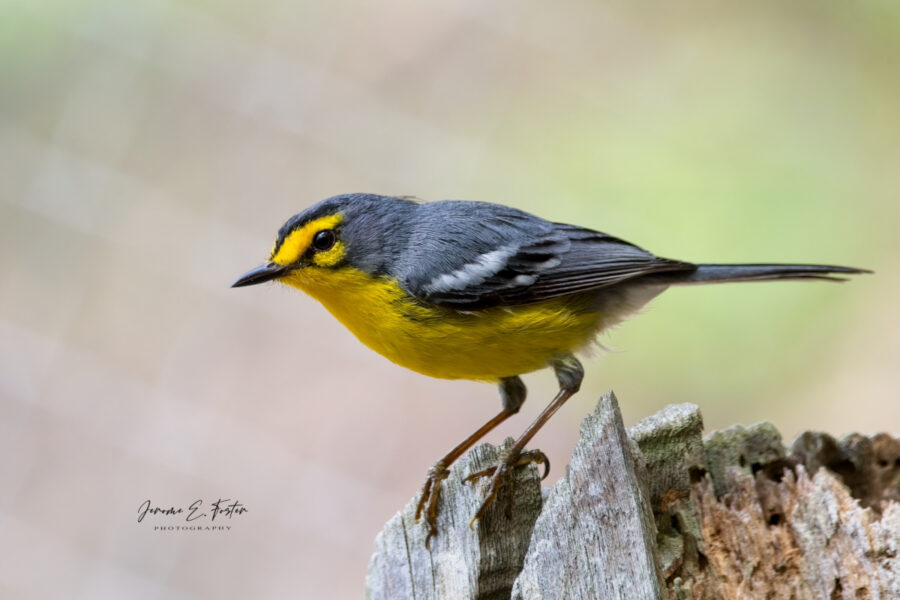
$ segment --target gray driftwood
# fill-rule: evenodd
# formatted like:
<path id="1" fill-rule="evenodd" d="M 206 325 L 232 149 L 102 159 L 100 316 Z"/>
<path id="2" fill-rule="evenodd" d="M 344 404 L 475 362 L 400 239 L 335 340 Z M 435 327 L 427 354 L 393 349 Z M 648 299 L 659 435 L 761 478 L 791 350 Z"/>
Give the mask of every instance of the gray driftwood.
<path id="1" fill-rule="evenodd" d="M 661 598 L 664 585 L 659 568 L 652 511 L 648 499 L 643 461 L 640 454 L 626 433 L 614 395 L 610 393 L 601 399 L 597 409 L 582 422 L 581 438 L 574 450 L 571 463 L 564 477 L 550 490 L 532 533 L 524 567 L 514 582 L 513 598 Z"/>
<path id="2" fill-rule="evenodd" d="M 838 440 L 824 433 L 806 432 L 786 450 L 776 429 L 768 422 L 748 427 L 737 426 L 702 437 L 702 420 L 696 405 L 672 405 L 625 432 L 615 397 L 609 392 L 582 424 L 581 437 L 565 475 L 542 495 L 536 467 L 520 468 L 511 498 L 511 520 L 504 514 L 508 503 L 502 497 L 473 531 L 468 525 L 484 494 L 486 482 L 463 484 L 462 478 L 495 462 L 501 449 L 481 444 L 455 465 L 442 490 L 438 533 L 430 552 L 424 548 L 425 528 L 413 520 L 415 497 L 378 535 L 366 582 L 369 599 L 601 598 L 690 600 L 730 598 L 815 599 L 900 599 L 900 441 L 884 433 L 871 437 L 854 434 Z"/>
<path id="3" fill-rule="evenodd" d="M 501 448 L 485 444 L 478 446 L 458 461 L 443 484 L 439 501 L 438 524 L 439 534 L 430 541 L 430 550 L 425 548 L 426 528 L 414 519 L 417 497 L 412 498 L 404 509 L 390 520 L 376 539 L 376 550 L 371 560 L 367 579 L 368 597 L 373 600 L 395 600 L 409 598 L 419 600 L 458 599 L 509 599 L 513 582 L 522 568 L 533 526 L 541 510 L 540 474 L 533 464 L 517 471 L 510 509 L 512 520 L 505 517 L 508 495 L 501 493 L 486 515 L 471 529 L 469 524 L 486 494 L 487 478 L 468 485 L 462 481 L 469 473 L 480 471 L 496 464 L 502 451 L 514 441 L 509 438 Z"/>

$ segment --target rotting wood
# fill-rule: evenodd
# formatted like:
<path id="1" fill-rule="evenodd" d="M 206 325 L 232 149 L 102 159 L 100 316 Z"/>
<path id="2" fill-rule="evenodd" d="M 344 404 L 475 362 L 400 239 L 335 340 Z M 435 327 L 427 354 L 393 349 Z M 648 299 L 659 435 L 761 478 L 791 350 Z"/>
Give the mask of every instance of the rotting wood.
<path id="1" fill-rule="evenodd" d="M 373 599 L 602 598 L 703 600 L 725 598 L 900 599 L 900 441 L 884 433 L 869 438 L 855 433 L 837 440 L 826 434 L 808 431 L 797 438 L 788 452 L 771 423 L 733 427 L 702 437 L 702 420 L 696 405 L 671 405 L 625 432 L 614 396 L 610 392 L 582 424 L 581 437 L 565 476 L 541 497 L 537 471 L 532 465 L 519 471 L 513 497 L 513 520 L 507 520 L 500 501 L 474 531 L 467 526 L 484 493 L 483 484 L 462 485 L 463 477 L 495 462 L 501 450 L 488 445 L 478 446 L 454 467 L 442 491 L 438 536 L 432 540 L 432 553 L 424 549 L 424 526 L 412 520 L 415 498 L 387 524 L 377 540 L 367 579 L 368 596 Z"/>

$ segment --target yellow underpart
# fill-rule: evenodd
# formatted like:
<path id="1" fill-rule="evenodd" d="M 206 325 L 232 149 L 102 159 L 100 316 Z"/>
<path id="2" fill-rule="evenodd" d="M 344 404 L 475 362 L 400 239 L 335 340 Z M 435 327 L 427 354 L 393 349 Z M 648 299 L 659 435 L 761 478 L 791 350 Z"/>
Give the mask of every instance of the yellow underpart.
<path id="1" fill-rule="evenodd" d="M 510 308 L 494 308 L 470 312 L 465 312 L 424 305 L 407 295 L 396 281 L 386 278 L 376 278 L 350 267 L 331 269 L 307 267 L 295 270 L 280 280 L 304 291 L 319 301 L 362 342 L 395 363 L 423 374 L 438 378 L 492 381 L 544 368 L 550 358 L 581 349 L 591 342 L 601 326 L 601 316 L 587 307 L 587 300 L 564 298 Z"/>
<path id="2" fill-rule="evenodd" d="M 270 260 L 281 266 L 285 266 L 295 263 L 309 248 L 315 235 L 320 231 L 335 228 L 344 219 L 340 213 L 319 218 L 308 223 L 301 228 L 293 231 L 286 237 L 279 248 L 273 250 Z"/>

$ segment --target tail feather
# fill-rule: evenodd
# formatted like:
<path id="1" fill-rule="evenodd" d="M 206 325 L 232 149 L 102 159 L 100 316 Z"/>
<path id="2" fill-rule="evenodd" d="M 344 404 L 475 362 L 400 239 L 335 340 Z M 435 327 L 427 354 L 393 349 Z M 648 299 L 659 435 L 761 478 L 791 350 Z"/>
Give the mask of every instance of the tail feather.
<path id="1" fill-rule="evenodd" d="M 745 281 L 784 280 L 807 280 L 812 279 L 834 281 L 845 281 L 847 277 L 840 277 L 835 275 L 853 275 L 873 272 L 868 270 L 849 267 L 826 265 L 764 264 L 697 264 L 695 270 L 674 272 L 659 275 L 665 282 L 674 285 Z"/>

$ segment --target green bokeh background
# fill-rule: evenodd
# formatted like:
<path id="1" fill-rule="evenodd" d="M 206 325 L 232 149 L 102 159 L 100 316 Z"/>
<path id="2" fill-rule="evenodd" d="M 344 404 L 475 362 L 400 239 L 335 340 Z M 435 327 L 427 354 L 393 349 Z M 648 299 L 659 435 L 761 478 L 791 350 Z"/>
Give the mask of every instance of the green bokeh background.
<path id="1" fill-rule="evenodd" d="M 562 466 L 577 436 L 577 424 L 601 392 L 615 388 L 629 424 L 673 402 L 696 402 L 710 429 L 769 419 L 789 438 L 804 428 L 846 431 L 900 430 L 897 235 L 900 205 L 900 8 L 887 1 L 716 2 L 464 2 L 112 1 L 31 2 L 8 0 L 0 6 L 0 267 L 0 445 L 10 461 L 0 473 L 9 484 L 0 494 L 0 594 L 4 597 L 359 597 L 374 534 L 415 491 L 430 463 L 496 410 L 495 392 L 484 385 L 431 380 L 392 366 L 360 345 L 309 298 L 275 287 L 229 291 L 229 282 L 264 258 L 280 222 L 321 198 L 350 191 L 495 201 L 609 232 L 667 257 L 704 262 L 813 262 L 867 267 L 878 272 L 844 285 L 802 283 L 714 286 L 669 291 L 600 342 L 609 349 L 586 361 L 586 385 L 535 440 Z M 213 494 L 241 497 L 252 511 L 228 536 L 180 538 L 138 528 L 131 513 L 147 496 L 166 504 Z M 531 394 L 521 416 L 491 439 L 519 433 L 555 390 L 552 373 L 528 375 Z M 44 554 L 57 566 L 58 578 L 43 578 Z"/>

